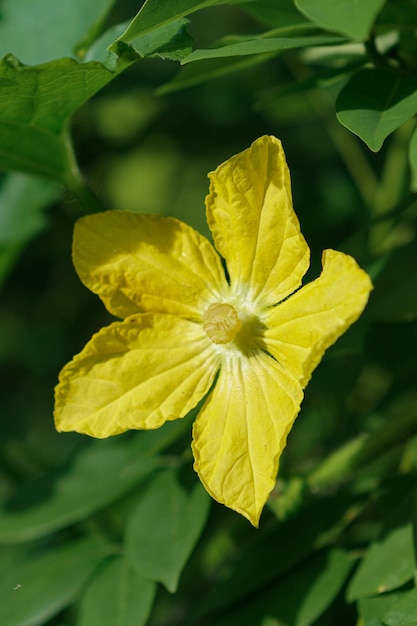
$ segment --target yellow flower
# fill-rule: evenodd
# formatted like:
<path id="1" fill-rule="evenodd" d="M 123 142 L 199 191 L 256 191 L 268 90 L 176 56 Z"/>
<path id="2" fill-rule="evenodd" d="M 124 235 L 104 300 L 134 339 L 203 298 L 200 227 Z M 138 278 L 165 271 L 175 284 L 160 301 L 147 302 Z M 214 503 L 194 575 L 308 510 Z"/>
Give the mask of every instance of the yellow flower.
<path id="1" fill-rule="evenodd" d="M 62 371 L 56 390 L 55 420 L 58 431 L 76 431 L 101 438 L 132 429 L 156 429 L 167 421 L 183 417 L 208 393 L 194 425 L 192 446 L 197 474 L 212 497 L 245 516 L 257 527 L 261 511 L 276 481 L 279 459 L 303 397 L 303 390 L 326 349 L 361 315 L 372 287 L 368 276 L 349 255 L 327 249 L 323 254 L 323 270 L 318 279 L 299 289 L 309 265 L 309 250 L 292 207 L 290 178 L 281 142 L 266 135 L 210 173 L 210 192 L 206 199 L 207 217 L 217 252 L 208 240 L 184 223 L 172 218 L 112 211 L 88 216 L 76 223 L 72 256 L 80 278 L 89 289 L 98 294 L 111 314 L 123 319 L 99 331 Z"/>

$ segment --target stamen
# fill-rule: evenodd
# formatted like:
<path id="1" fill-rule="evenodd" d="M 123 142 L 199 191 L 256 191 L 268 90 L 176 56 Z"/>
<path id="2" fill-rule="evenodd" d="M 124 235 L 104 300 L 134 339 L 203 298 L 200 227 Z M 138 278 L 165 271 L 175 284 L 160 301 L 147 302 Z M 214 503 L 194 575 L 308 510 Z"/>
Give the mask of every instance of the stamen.
<path id="1" fill-rule="evenodd" d="M 232 341 L 241 328 L 241 322 L 235 309 L 231 305 L 224 303 L 213 303 L 208 307 L 203 316 L 203 327 L 206 333 L 213 343 L 218 344 L 225 344 Z"/>

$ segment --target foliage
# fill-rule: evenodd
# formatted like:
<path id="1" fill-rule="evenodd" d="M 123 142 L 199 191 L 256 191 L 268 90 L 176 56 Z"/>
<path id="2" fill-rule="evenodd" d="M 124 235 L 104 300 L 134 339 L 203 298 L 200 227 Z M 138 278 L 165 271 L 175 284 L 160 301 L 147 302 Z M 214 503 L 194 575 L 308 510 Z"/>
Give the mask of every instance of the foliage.
<path id="1" fill-rule="evenodd" d="M 53 2 L 3 1 L 0 19 L 0 204 L 0 281 L 3 289 L 0 316 L 3 417 L 0 476 L 0 563 L 4 578 L 0 591 L 0 622 L 6 626 L 184 625 L 323 626 L 330 625 L 392 626 L 417 623 L 415 576 L 417 437 L 417 328 L 416 229 L 417 131 L 416 0 L 255 0 L 239 2 L 184 0 L 146 0 L 142 9 L 133 0 Z M 291 167 L 295 206 L 313 253 L 312 274 L 318 275 L 319 252 L 326 246 L 351 253 L 371 275 L 375 286 L 366 314 L 326 356 L 314 375 L 282 461 L 278 483 L 257 531 L 234 513 L 210 501 L 192 473 L 189 443 L 193 415 L 155 431 L 131 433 L 101 442 L 81 436 L 55 433 L 52 424 L 52 388 L 61 367 L 107 319 L 95 299 L 80 285 L 71 267 L 70 251 L 73 222 L 82 213 L 108 207 L 177 216 L 206 234 L 203 210 L 207 172 L 264 133 L 281 137 Z"/>

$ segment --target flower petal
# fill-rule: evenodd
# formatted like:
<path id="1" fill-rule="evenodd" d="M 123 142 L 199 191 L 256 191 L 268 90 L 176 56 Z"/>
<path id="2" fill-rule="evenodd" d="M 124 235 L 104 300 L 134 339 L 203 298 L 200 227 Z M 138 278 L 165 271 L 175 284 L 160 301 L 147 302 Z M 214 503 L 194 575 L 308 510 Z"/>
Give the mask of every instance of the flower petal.
<path id="1" fill-rule="evenodd" d="M 218 369 L 218 355 L 200 325 L 174 316 L 143 314 L 110 325 L 94 335 L 82 352 L 63 368 L 55 393 L 55 423 L 58 431 L 75 431 L 100 438 L 120 433 L 130 429 L 151 429 L 159 427 L 166 421 L 185 416 L 209 390 Z"/>
<path id="2" fill-rule="evenodd" d="M 123 318 L 136 313 L 147 311 L 176 314 L 193 319 L 199 319 L 201 303 L 209 298 L 213 301 L 213 291 L 221 290 L 227 285 L 220 258 L 209 241 L 192 228 L 173 218 L 113 211 L 86 216 L 77 222 L 74 231 L 73 254 L 74 264 L 81 280 L 89 289 L 100 296 L 107 308 L 113 315 Z"/>
<path id="3" fill-rule="evenodd" d="M 298 413 L 303 394 L 301 388 L 272 358 L 259 350 L 249 357 L 238 358 L 235 354 L 224 362 L 217 382 L 196 420 L 193 431 L 193 451 L 195 459 L 195 468 L 208 492 L 217 500 L 248 518 L 257 527 L 262 508 L 275 484 L 279 457 L 285 445 L 287 435 Z"/>
<path id="4" fill-rule="evenodd" d="M 323 270 L 319 278 L 305 286 L 285 301 L 268 311 L 265 316 L 264 323 L 267 328 L 264 334 L 266 348 L 282 366 L 304 386 L 308 383 L 313 371 L 320 361 L 325 350 L 338 339 L 359 316 L 366 305 L 372 286 L 369 276 L 359 267 L 354 259 L 348 255 L 332 250 L 325 250 L 322 258 Z"/>
<path id="5" fill-rule="evenodd" d="M 269 306 L 278 302 L 299 287 L 309 264 L 309 249 L 301 233 L 298 220 L 293 209 L 289 173 L 280 141 L 274 137 L 264 136 L 255 141 L 250 148 L 226 161 L 210 174 L 210 192 L 206 199 L 207 217 L 217 249 L 226 261 L 232 287 L 237 295 L 247 294 L 254 304 Z"/>

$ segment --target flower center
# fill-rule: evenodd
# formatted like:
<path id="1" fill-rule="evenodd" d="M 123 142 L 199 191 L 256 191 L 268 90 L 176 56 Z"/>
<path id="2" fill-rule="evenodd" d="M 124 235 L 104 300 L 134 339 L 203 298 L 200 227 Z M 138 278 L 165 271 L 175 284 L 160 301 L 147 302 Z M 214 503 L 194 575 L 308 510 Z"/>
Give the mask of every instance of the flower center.
<path id="1" fill-rule="evenodd" d="M 208 307 L 203 316 L 203 327 L 206 333 L 213 343 L 218 344 L 225 344 L 232 341 L 241 328 L 241 322 L 235 309 L 231 305 L 223 303 L 213 303 Z"/>

